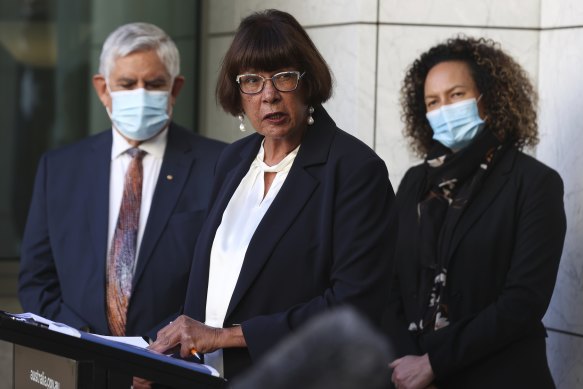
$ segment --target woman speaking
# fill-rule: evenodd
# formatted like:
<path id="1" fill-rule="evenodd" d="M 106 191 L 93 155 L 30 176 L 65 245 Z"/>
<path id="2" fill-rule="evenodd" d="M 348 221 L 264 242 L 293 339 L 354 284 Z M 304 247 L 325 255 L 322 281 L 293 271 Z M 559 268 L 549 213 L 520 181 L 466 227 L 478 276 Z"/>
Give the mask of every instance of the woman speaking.
<path id="1" fill-rule="evenodd" d="M 274 9 L 250 15 L 242 21 L 223 61 L 217 87 L 218 100 L 224 109 L 241 120 L 246 116 L 256 132 L 228 146 L 217 165 L 214 189 L 214 201 L 197 243 L 183 315 L 159 332 L 158 339 L 151 347 L 159 352 L 180 345 L 183 357 L 193 350 L 204 354 L 204 362 L 215 367 L 227 378 L 235 376 L 314 315 L 339 304 L 351 305 L 373 321 L 379 320 L 380 307 L 386 304 L 389 244 L 387 233 L 389 211 L 394 195 L 384 162 L 365 144 L 339 129 L 321 105 L 332 95 L 332 77 L 327 65 L 305 31 L 291 15 Z"/>

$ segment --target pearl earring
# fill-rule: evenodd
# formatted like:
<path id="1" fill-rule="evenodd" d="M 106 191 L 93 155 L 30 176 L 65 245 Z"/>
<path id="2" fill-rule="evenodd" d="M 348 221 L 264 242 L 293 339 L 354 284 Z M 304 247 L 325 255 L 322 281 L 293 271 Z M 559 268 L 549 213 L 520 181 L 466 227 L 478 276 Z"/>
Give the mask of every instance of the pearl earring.
<path id="1" fill-rule="evenodd" d="M 312 125 L 314 124 L 314 120 L 312 116 L 313 112 L 314 114 L 314 109 L 311 105 L 308 110 L 309 111 L 309 115 L 307 121 L 308 125 Z"/>
<path id="2" fill-rule="evenodd" d="M 240 122 L 239 126 L 239 130 L 243 132 L 246 130 L 245 127 L 244 122 L 244 118 L 243 114 L 239 114 L 238 117 L 238 118 Z"/>

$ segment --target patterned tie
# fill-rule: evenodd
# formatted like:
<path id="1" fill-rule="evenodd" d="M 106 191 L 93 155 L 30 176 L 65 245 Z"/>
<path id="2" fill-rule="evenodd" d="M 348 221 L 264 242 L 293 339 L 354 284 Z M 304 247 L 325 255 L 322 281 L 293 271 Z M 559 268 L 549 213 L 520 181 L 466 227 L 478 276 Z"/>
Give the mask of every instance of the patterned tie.
<path id="1" fill-rule="evenodd" d="M 142 161 L 145 152 L 137 148 L 133 148 L 126 151 L 132 158 L 125 176 L 123 195 L 119 215 L 107 261 L 106 294 L 108 323 L 111 333 L 116 336 L 124 336 L 126 328 L 126 314 L 131 292 L 134 264 L 136 257 L 136 249 L 142 189 L 143 172 Z"/>

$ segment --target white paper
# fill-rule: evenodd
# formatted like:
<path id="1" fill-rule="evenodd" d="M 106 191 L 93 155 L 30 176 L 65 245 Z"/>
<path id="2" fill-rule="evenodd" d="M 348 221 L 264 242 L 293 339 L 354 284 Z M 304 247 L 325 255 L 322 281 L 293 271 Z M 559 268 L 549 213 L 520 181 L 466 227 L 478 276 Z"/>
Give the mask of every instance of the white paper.
<path id="1" fill-rule="evenodd" d="M 136 336 L 129 337 L 117 336 L 106 336 L 104 335 L 92 334 L 99 337 L 105 339 L 126 344 L 128 344 L 141 348 L 147 348 L 149 344 L 142 338 L 144 337 Z"/>
<path id="2" fill-rule="evenodd" d="M 32 313 L 26 312 L 28 313 L 14 314 L 10 314 L 11 316 L 25 320 L 30 320 L 47 325 L 49 330 L 80 338 L 81 336 L 80 332 L 76 329 L 65 324 L 57 322 L 54 322 L 50 320 Z"/>

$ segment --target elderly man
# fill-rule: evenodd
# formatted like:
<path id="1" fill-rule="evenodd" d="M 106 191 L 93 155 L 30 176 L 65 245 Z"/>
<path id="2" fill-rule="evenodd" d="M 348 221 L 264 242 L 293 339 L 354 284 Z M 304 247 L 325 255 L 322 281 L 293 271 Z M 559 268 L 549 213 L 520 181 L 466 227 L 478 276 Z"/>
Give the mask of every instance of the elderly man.
<path id="1" fill-rule="evenodd" d="M 112 129 L 90 137 L 75 144 L 45 154 L 40 162 L 22 246 L 19 286 L 20 301 L 24 309 L 71 326 L 101 334 L 134 335 L 147 333 L 167 317 L 180 310 L 184 299 L 194 246 L 205 214 L 210 195 L 214 166 L 223 144 L 197 135 L 171 122 L 172 110 L 185 79 L 179 75 L 179 52 L 170 37 L 155 25 L 134 22 L 120 27 L 105 40 L 100 59 L 99 74 L 93 77 L 93 85 L 112 122 Z"/>

